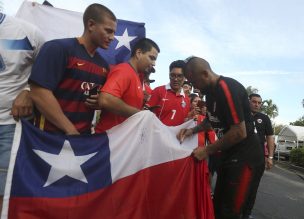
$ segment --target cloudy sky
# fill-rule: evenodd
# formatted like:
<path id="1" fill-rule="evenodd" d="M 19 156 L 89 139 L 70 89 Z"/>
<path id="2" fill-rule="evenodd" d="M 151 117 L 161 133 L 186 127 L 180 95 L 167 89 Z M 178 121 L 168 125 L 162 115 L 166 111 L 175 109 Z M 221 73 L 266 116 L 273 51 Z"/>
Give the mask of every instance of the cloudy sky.
<path id="1" fill-rule="evenodd" d="M 110 8 L 120 19 L 136 21 L 145 23 L 147 37 L 151 38 L 159 44 L 161 51 L 157 60 L 156 71 L 151 77 L 157 81 L 151 86 L 153 87 L 168 83 L 168 67 L 171 62 L 177 59 L 184 59 L 190 55 L 194 55 L 202 57 L 209 61 L 214 71 L 218 74 L 234 78 L 242 83 L 246 87 L 251 86 L 258 89 L 263 99 L 271 99 L 279 108 L 279 116 L 274 120 L 278 124 L 287 124 L 296 120 L 304 114 L 302 103 L 304 96 L 304 1 L 300 0 L 193 0 L 123 0 L 106 0 L 102 1 L 80 0 L 48 0 L 56 7 L 81 12 L 90 4 L 94 2 L 99 2 Z M 23 0 L 1 0 L 3 12 L 13 16 L 16 12 Z M 42 4 L 43 0 L 37 2 Z"/>

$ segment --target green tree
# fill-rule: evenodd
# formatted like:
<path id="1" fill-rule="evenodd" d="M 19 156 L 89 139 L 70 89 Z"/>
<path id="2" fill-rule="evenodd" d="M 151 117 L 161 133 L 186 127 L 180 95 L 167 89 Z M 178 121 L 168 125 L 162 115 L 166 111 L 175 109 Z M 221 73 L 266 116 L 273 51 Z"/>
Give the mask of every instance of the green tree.
<path id="1" fill-rule="evenodd" d="M 273 103 L 272 99 L 267 99 L 269 100 L 264 100 L 262 103 L 261 112 L 265 113 L 267 115 L 272 119 L 273 119 L 279 115 L 277 114 L 279 114 L 277 105 Z"/>
<path id="2" fill-rule="evenodd" d="M 280 124 L 276 125 L 275 124 L 273 125 L 274 131 L 274 135 L 278 135 L 285 125 Z"/>
<path id="3" fill-rule="evenodd" d="M 258 93 L 258 89 L 256 88 L 251 87 L 253 86 L 248 86 L 246 89 L 248 95 L 255 93 Z"/>
<path id="4" fill-rule="evenodd" d="M 296 122 L 291 122 L 290 125 L 299 126 L 304 126 L 304 116 L 302 116 L 302 117 L 295 121 Z"/>

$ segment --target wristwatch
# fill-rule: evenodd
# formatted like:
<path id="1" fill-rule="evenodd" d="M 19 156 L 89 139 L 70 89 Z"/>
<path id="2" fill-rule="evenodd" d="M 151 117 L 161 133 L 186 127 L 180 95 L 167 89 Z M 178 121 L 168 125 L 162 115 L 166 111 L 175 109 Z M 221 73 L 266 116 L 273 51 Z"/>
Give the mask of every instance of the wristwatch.
<path id="1" fill-rule="evenodd" d="M 273 156 L 270 156 L 267 158 L 272 159 L 273 159 Z"/>

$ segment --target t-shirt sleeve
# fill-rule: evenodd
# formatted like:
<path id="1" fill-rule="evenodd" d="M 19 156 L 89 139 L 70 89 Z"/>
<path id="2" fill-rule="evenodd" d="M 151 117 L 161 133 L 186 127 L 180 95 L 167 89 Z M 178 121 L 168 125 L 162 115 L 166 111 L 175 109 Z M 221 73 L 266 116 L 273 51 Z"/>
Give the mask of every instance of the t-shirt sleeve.
<path id="1" fill-rule="evenodd" d="M 29 83 L 33 82 L 38 85 L 53 91 L 56 89 L 59 83 L 62 79 L 64 75 L 66 67 L 67 61 L 67 56 L 66 52 L 64 48 L 59 42 L 49 41 L 44 44 L 40 50 L 36 59 L 33 65 L 32 71 L 29 79 Z"/>
<path id="2" fill-rule="evenodd" d="M 218 83 L 220 83 L 221 103 L 221 107 L 224 107 L 223 111 L 225 114 L 227 126 L 239 124 L 240 122 L 244 121 L 244 115 L 242 103 L 241 92 L 239 92 L 239 90 L 232 87 L 233 85 L 227 83 L 223 80 L 222 80 Z"/>
<path id="3" fill-rule="evenodd" d="M 121 98 L 130 85 L 129 74 L 122 69 L 124 68 L 118 67 L 116 68 L 112 68 L 110 72 L 106 81 L 105 85 L 102 87 L 101 92 L 104 92 L 110 94 L 119 98 Z"/>
<path id="4" fill-rule="evenodd" d="M 266 136 L 270 136 L 274 134 L 273 131 L 270 119 L 269 118 L 266 114 L 265 117 L 265 132 Z"/>
<path id="5" fill-rule="evenodd" d="M 34 35 L 34 39 L 33 39 L 35 43 L 34 50 L 34 54 L 35 60 L 41 48 L 45 41 L 45 40 L 42 33 L 41 32 L 38 28 L 35 31 Z"/>

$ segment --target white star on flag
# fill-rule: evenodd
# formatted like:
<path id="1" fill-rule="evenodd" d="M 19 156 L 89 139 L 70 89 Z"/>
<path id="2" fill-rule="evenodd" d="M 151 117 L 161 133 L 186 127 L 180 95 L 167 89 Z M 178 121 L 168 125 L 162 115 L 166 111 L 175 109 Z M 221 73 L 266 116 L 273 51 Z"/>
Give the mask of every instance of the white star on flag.
<path id="1" fill-rule="evenodd" d="M 43 187 L 48 186 L 57 181 L 65 176 L 68 176 L 77 180 L 79 180 L 85 183 L 89 183 L 88 182 L 82 170 L 80 165 L 81 165 L 87 161 L 97 153 L 97 152 L 86 155 L 79 156 L 75 156 L 74 152 L 68 140 L 65 140 L 62 148 L 59 154 L 53 154 L 49 153 L 39 150 L 33 150 L 36 154 L 46 162 L 51 165 L 51 169 L 48 178 Z"/>
<path id="2" fill-rule="evenodd" d="M 123 46 L 124 46 L 130 50 L 131 52 L 130 42 L 136 38 L 138 37 L 136 36 L 130 36 L 129 37 L 128 32 L 127 28 L 126 28 L 122 36 L 115 36 L 115 37 L 118 41 L 118 43 L 115 49 L 117 49 Z"/>

